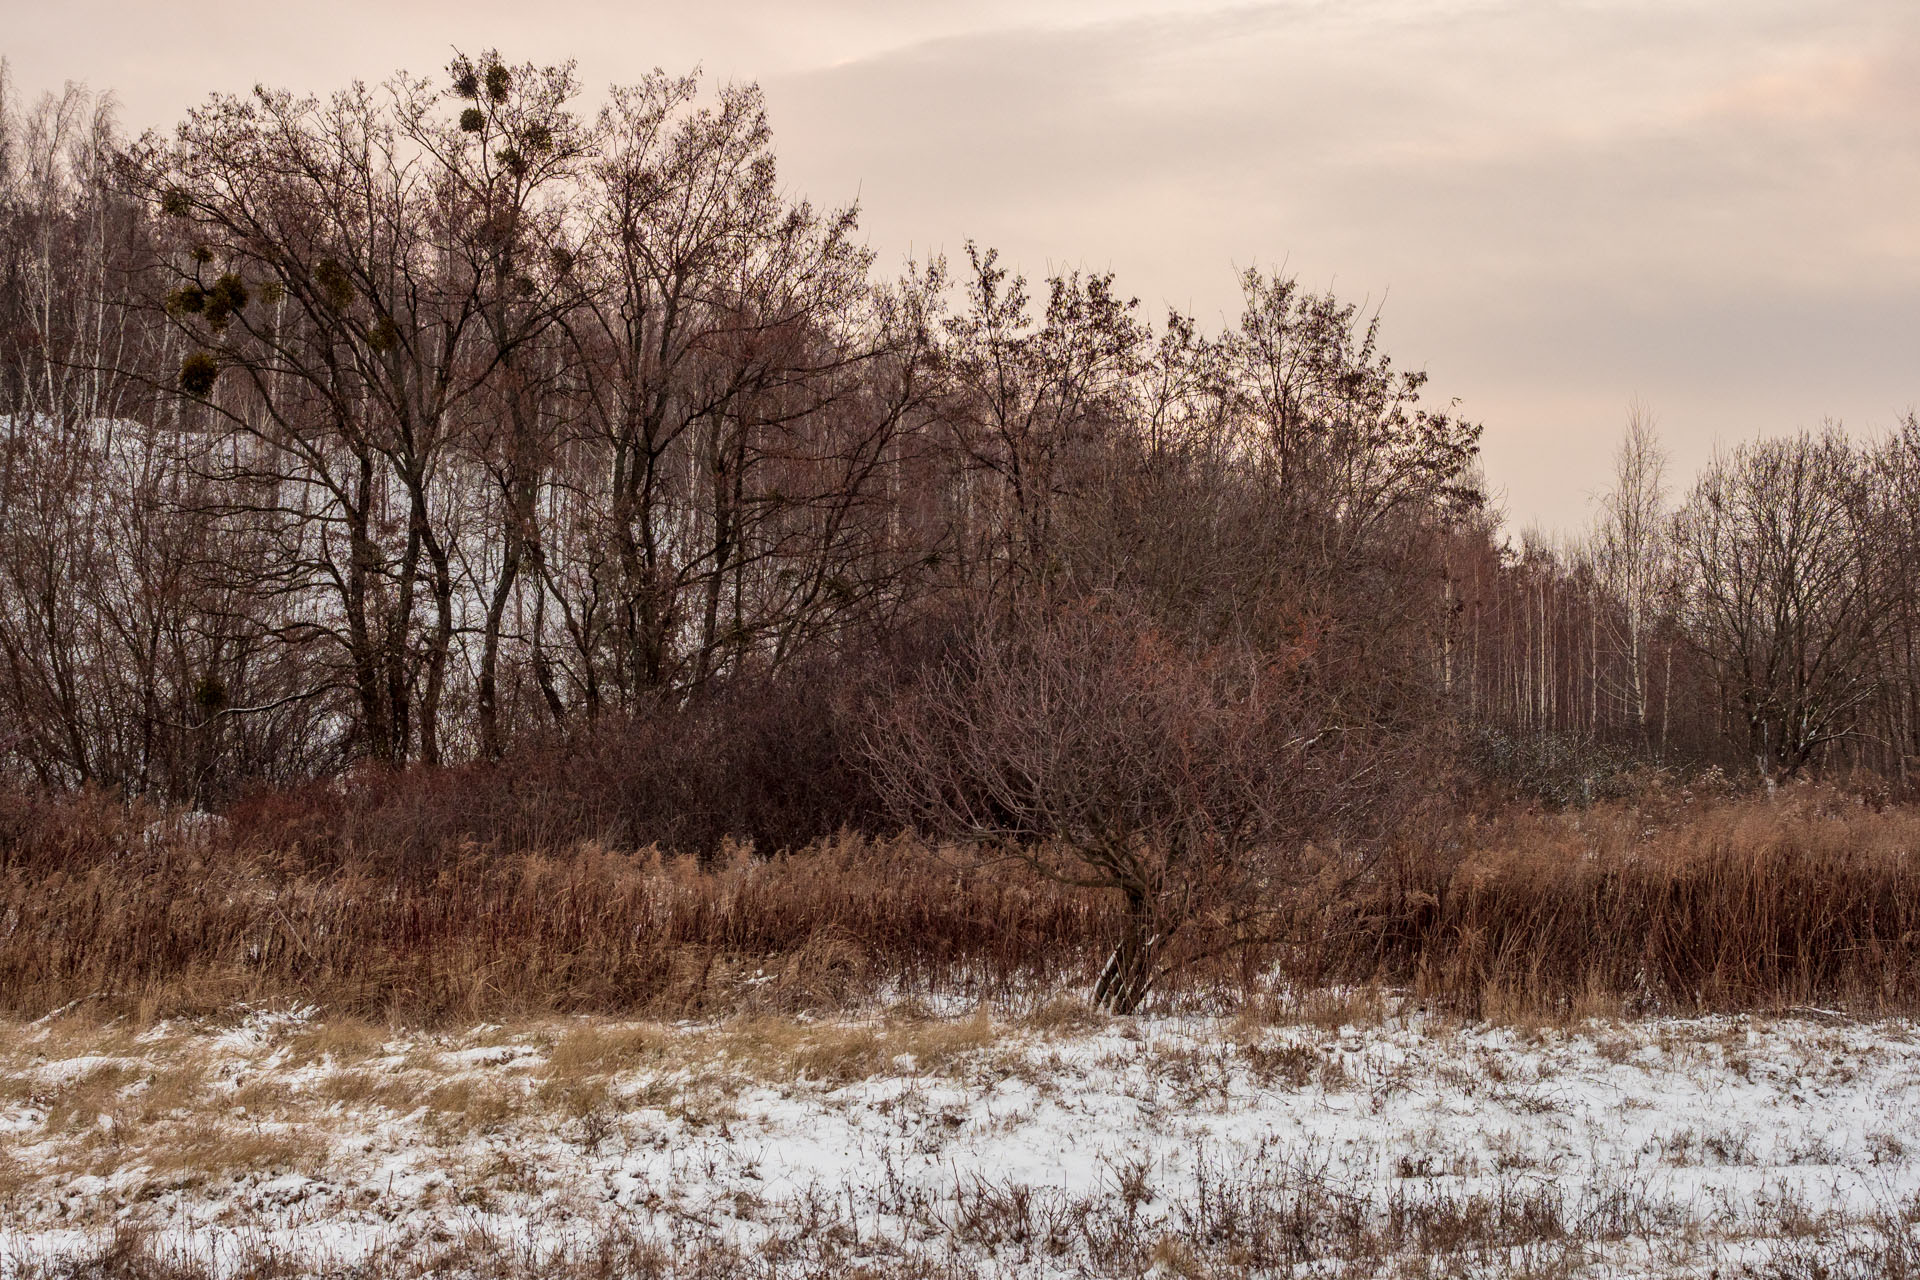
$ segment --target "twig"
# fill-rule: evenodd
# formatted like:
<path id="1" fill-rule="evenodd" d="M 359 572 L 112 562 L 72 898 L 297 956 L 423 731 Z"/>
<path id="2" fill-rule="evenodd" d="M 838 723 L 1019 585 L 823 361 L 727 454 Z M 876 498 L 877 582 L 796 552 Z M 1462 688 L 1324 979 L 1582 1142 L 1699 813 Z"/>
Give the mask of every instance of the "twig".
<path id="1" fill-rule="evenodd" d="M 1852 1015 L 1842 1011 L 1823 1009 L 1814 1006 L 1802 1005 L 1796 1005 L 1787 1007 L 1786 1012 L 1829 1019 L 1836 1021 L 1850 1023 L 1856 1023 L 1860 1020 Z"/>
<path id="2" fill-rule="evenodd" d="M 36 1029 L 52 1022 L 89 1000 L 99 997 L 103 992 L 97 991 L 85 996 L 79 997 L 27 1024 L 29 1029 Z"/>

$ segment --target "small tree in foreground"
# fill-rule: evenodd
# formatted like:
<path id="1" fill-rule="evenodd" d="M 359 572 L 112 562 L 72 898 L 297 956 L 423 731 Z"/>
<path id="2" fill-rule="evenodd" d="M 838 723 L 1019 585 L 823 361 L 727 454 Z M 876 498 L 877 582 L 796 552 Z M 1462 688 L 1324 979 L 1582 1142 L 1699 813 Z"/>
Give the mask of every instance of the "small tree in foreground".
<path id="1" fill-rule="evenodd" d="M 1308 840 L 1338 838 L 1377 817 L 1398 772 L 1367 725 L 1343 723 L 1333 700 L 1317 687 L 1310 643 L 1275 654 L 1240 645 L 1188 648 L 1134 616 L 1074 608 L 1016 629 L 984 628 L 965 641 L 951 662 L 926 670 L 883 712 L 867 744 L 880 790 L 898 816 L 936 834 L 972 841 L 1015 858 L 1062 883 L 1115 891 L 1125 898 L 1125 933 L 1097 982 L 1093 1003 L 1117 1013 L 1133 1012 L 1166 969 L 1168 942 L 1203 911 L 1223 907 L 1232 941 L 1251 941 L 1254 922 L 1302 868 Z"/>

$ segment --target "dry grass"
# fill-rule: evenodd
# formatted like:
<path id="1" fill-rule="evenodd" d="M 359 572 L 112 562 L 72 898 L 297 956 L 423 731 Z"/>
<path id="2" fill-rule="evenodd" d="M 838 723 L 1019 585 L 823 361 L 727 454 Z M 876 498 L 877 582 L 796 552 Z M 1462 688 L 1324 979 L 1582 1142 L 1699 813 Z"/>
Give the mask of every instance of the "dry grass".
<path id="1" fill-rule="evenodd" d="M 912 1072 L 942 1072 L 958 1059 L 991 1047 L 1001 1034 L 983 1010 L 961 1020 L 893 1020 L 880 1024 L 806 1024 L 784 1019 L 761 1018 L 746 1020 L 726 1029 L 722 1050 L 728 1064 L 757 1078 L 776 1081 L 807 1080 L 837 1083 Z"/>
<path id="2" fill-rule="evenodd" d="M 46 1127 L 54 1132 L 83 1133 L 98 1128 L 102 1119 L 110 1114 L 120 1097 L 122 1090 L 138 1076 L 135 1064 L 108 1063 L 88 1069 L 74 1079 L 54 1087 L 46 1100 Z"/>
<path id="3" fill-rule="evenodd" d="M 583 1075 L 621 1071 L 656 1063 L 669 1053 L 674 1038 L 668 1029 L 653 1025 L 611 1027 L 595 1024 L 568 1031 L 555 1045 L 548 1056 L 549 1073 L 555 1075 Z"/>
<path id="4" fill-rule="evenodd" d="M 1640 1012 L 1831 1005 L 1857 1012 L 1909 1012 L 1915 1007 L 1920 971 L 1920 807 L 1874 809 L 1840 793 L 1808 788 L 1774 799 L 1692 800 L 1661 796 L 1556 815 L 1524 814 L 1468 826 L 1453 835 L 1463 852 L 1406 851 L 1387 868 L 1371 893 L 1362 895 L 1317 967 L 1329 977 L 1371 974 L 1478 1016 L 1511 1017 L 1545 1009 L 1574 1017 Z"/>
<path id="5" fill-rule="evenodd" d="M 388 1038 L 389 1030 L 360 1019 L 346 1017 L 329 1019 L 306 1025 L 288 1040 L 284 1048 L 288 1061 L 295 1065 L 317 1062 L 324 1062 L 338 1066 L 359 1062 L 379 1052 Z"/>
<path id="6" fill-rule="evenodd" d="M 576 1099 L 622 1073 L 676 1071 L 693 1080 L 723 1080 L 732 1088 L 745 1081 L 783 1085 L 805 1082 L 836 1084 L 904 1074 L 939 1074 L 998 1045 L 1011 1030 L 981 1010 L 969 1016 L 950 1019 L 893 1016 L 871 1021 L 811 1021 L 776 1015 L 752 1015 L 696 1028 L 653 1024 L 589 1025 L 565 1031 L 547 1053 L 541 1074 L 540 1096 L 578 1112 Z M 1060 1024 L 1056 1031 L 1083 1024 Z"/>
<path id="7" fill-rule="evenodd" d="M 316 1173 L 324 1166 L 325 1144 L 315 1135 L 300 1130 L 223 1122 L 208 1117 L 184 1126 L 164 1144 L 157 1144 L 147 1153 L 150 1167 L 163 1186 L 201 1186 L 245 1173 Z"/>
<path id="8" fill-rule="evenodd" d="M 47 1082 L 25 1131 L 32 1173 L 0 1154 L 0 1211 L 37 1230 L 110 1231 L 130 1220 L 163 1226 L 170 1191 L 230 1206 L 222 1220 L 262 1228 L 278 1212 L 264 1185 L 285 1172 L 320 1178 L 325 1194 L 287 1213 L 367 1213 L 409 1225 L 362 1264 L 329 1267 L 283 1235 L 252 1260 L 223 1245 L 222 1274 L 406 1276 L 908 1276 L 1014 1274 L 1375 1277 L 1572 1275 L 1645 1252 L 1654 1274 L 1680 1274 L 1732 1240 L 1752 1246 L 1753 1276 L 1861 1278 L 1920 1258 L 1873 1220 L 1784 1194 L 1707 1215 L 1649 1187 L 1639 1170 L 1832 1166 L 1845 1155 L 1897 1173 L 1909 1155 L 1898 1133 L 1880 1132 L 1846 1154 L 1810 1126 L 1804 1143 L 1771 1149 L 1726 1115 L 1657 1128 L 1654 1145 L 1591 1183 L 1551 1177 L 1553 1153 L 1499 1127 L 1463 1149 L 1405 1128 L 1398 1165 L 1381 1181 L 1358 1181 L 1311 1141 L 1200 1153 L 1195 1176 L 1116 1153 L 1106 1176 L 1070 1189 L 1022 1181 L 987 1161 L 938 1188 L 889 1173 L 905 1151 L 964 1160 L 968 1145 L 1009 1121 L 964 1099 L 993 1099 L 1009 1074 L 1068 1090 L 1085 1064 L 1066 1066 L 1047 1032 L 978 1015 L 837 1021 L 761 1015 L 694 1024 L 553 1022 L 397 1032 L 373 1055 L 339 1068 L 291 1052 L 329 1034 L 324 1026 L 259 1017 L 244 1027 L 148 1031 L 125 1063 L 96 1052 L 123 1042 L 119 1028 L 5 1027 L 23 1074 Z M 1262 1090 L 1343 1092 L 1358 1106 L 1445 1092 L 1504 1104 L 1556 1081 L 1527 1071 L 1587 1073 L 1594 1062 L 1686 1078 L 1700 1068 L 1724 1073 L 1751 1034 L 1769 1066 L 1816 1086 L 1827 1072 L 1862 1070 L 1878 1042 L 1798 1021 L 1787 1039 L 1768 1041 L 1760 1019 L 1590 1028 L 1579 1049 L 1564 1031 L 1471 1033 L 1446 1022 L 1423 1048 L 1403 1018 L 1367 1028 L 1363 998 L 1321 1006 L 1326 1020 L 1277 1029 L 1254 1015 L 1209 1024 L 1096 1019 L 1118 1055 L 1098 1090 L 1138 1101 L 1161 1139 L 1188 1134 L 1185 1117 L 1228 1117 L 1229 1082 L 1248 1078 Z M 698 1195 L 637 1217 L 614 1210 L 603 1240 L 592 1217 L 539 1246 L 486 1236 L 487 1225 L 439 1231 L 452 1207 L 514 1216 L 550 1192 L 569 1214 L 603 1208 L 594 1169 L 616 1169 L 662 1140 L 709 1161 L 734 1132 L 751 1148 L 766 1108 L 748 1092 L 758 1085 L 833 1117 L 859 1095 L 843 1083 L 897 1077 L 910 1087 L 874 1107 L 877 1160 L 858 1175 L 858 1205 L 839 1192 L 816 1196 L 774 1169 L 763 1187 L 749 1153 L 712 1205 Z M 102 1234 L 98 1250 L 56 1263 L 19 1257 L 10 1275 L 198 1278 L 200 1262 Z M 116 1201 L 68 1216 L 51 1207 L 76 1176 L 120 1172 Z M 395 1196 L 365 1175 L 399 1149 L 442 1176 Z M 1420 1049 L 1413 1056 L 1355 1053 L 1369 1036 Z M 755 1224 L 751 1253 L 718 1219 Z M 1920 1202 L 1885 1206 L 1911 1218 Z M 67 1092 L 56 1124 L 53 1088 Z"/>
<path id="9" fill-rule="evenodd" d="M 1063 993 L 1091 980 L 1118 934 L 1118 905 L 1096 893 L 1053 885 L 1015 863 L 974 866 L 908 838 L 873 840 L 850 835 L 769 860 L 735 849 L 715 863 L 582 847 L 509 856 L 462 845 L 408 858 L 274 843 L 251 827 L 181 846 L 147 840 L 143 816 L 91 796 L 11 814 L 0 865 L 0 1016 L 91 1018 L 219 1017 L 239 1004 L 309 1002 L 328 1012 L 325 1028 L 289 1052 L 347 1067 L 376 1053 L 391 1026 L 593 1014 L 627 1018 L 739 1017 L 956 999 L 1018 1011 L 1034 1026 L 1083 1016 Z M 1378 1020 L 1384 986 L 1468 1016 L 1515 1020 L 1820 1005 L 1854 1013 L 1912 1012 L 1920 986 L 1920 808 L 1874 809 L 1840 793 L 1807 787 L 1772 799 L 1658 793 L 1573 813 L 1517 812 L 1411 830 L 1365 874 L 1286 892 L 1260 914 L 1260 944 L 1235 951 L 1204 921 L 1176 939 L 1191 954 L 1212 953 L 1166 985 L 1242 998 L 1257 1019 L 1335 1025 Z M 817 1046 L 819 1071 L 861 1070 L 878 1046 Z M 648 1053 L 651 1031 L 618 1042 L 569 1045 L 583 1059 Z"/>
<path id="10" fill-rule="evenodd" d="M 748 1275 L 780 1280 L 835 1276 L 858 1280 L 963 1280 L 991 1264 L 992 1274 L 1207 1278 L 1310 1274 L 1337 1280 L 1469 1276 L 1501 1280 L 1537 1280 L 1600 1273 L 1606 1254 L 1654 1244 L 1646 1274 L 1745 1276 L 1750 1280 L 1904 1280 L 1920 1274 L 1910 1205 L 1864 1221 L 1835 1222 L 1788 1201 L 1737 1271 L 1719 1269 L 1711 1245 L 1660 1237 L 1684 1225 L 1620 1188 L 1583 1198 L 1522 1178 L 1491 1193 L 1463 1192 L 1389 1201 L 1382 1212 L 1302 1169 L 1252 1172 L 1221 1170 L 1209 1196 L 1142 1213 L 1152 1188 L 1123 1180 L 1109 1193 L 1074 1198 L 1017 1183 L 982 1179 L 938 1205 L 914 1201 L 888 1206 L 939 1232 L 926 1245 L 879 1247 L 838 1204 L 808 1203 L 750 1252 L 693 1224 L 668 1236 L 617 1226 L 562 1249 L 535 1247 L 476 1228 L 388 1245 L 346 1271 L 294 1249 L 262 1244 L 254 1254 L 225 1256 L 219 1268 L 128 1226 L 101 1235 L 93 1247 L 52 1258 L 22 1257 L 11 1272 L 21 1280 L 282 1280 L 324 1273 L 376 1280 L 456 1275 L 479 1280 L 607 1280 L 709 1280 Z M 495 1174 L 538 1186 L 537 1173 L 495 1170 Z"/>
<path id="11" fill-rule="evenodd" d="M 344 1070 L 330 1073 L 319 1084 L 317 1091 L 323 1101 L 349 1108 L 360 1109 L 376 1103 L 394 1105 L 401 1099 L 400 1086 L 391 1084 L 375 1074 L 364 1070 Z"/>
<path id="12" fill-rule="evenodd" d="M 1029 877 L 952 868 L 913 842 L 843 838 L 789 857 L 760 861 L 739 850 L 718 864 L 585 847 L 541 858 L 454 851 L 432 866 L 399 867 L 359 858 L 313 867 L 278 850 L 234 844 L 185 854 L 118 843 L 110 833 L 93 843 L 63 841 L 57 826 L 41 848 L 0 860 L 0 942 L 0 1014 L 34 1018 L 79 1002 L 150 1018 L 212 1016 L 239 1005 L 302 999 L 365 1022 L 461 1021 L 579 1013 L 698 1016 L 738 1011 L 845 1007 L 878 992 L 989 991 L 1074 981 L 1110 932 L 1115 911 L 1094 894 L 1064 892 Z M 366 1042 L 312 1046 L 313 1054 L 366 1052 Z"/>

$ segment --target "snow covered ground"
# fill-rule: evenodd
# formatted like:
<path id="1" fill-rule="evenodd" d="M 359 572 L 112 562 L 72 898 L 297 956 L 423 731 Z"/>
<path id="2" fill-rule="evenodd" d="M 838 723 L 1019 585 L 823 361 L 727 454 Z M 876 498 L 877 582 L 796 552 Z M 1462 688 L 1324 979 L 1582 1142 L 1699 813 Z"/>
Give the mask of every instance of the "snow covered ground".
<path id="1" fill-rule="evenodd" d="M 268 1253 L 297 1272 L 364 1264 L 374 1273 L 500 1268 L 504 1256 L 539 1271 L 617 1254 L 633 1272 L 787 1275 L 1870 1275 L 1920 1259 L 1909 1225 L 1920 1213 L 1920 1042 L 1906 1023 L 1851 1024 L 1835 1018 L 1647 1020 L 1563 1027 L 1467 1026 L 1414 1014 L 1269 1023 L 1240 1018 L 1093 1019 L 1057 1003 L 1018 1017 L 896 1015 L 864 1022 L 768 1018 L 676 1025 L 573 1021 L 430 1035 L 261 1011 L 232 1026 L 0 1025 L 0 1274 L 40 1273 L 137 1230 L 145 1254 L 229 1273 Z"/>

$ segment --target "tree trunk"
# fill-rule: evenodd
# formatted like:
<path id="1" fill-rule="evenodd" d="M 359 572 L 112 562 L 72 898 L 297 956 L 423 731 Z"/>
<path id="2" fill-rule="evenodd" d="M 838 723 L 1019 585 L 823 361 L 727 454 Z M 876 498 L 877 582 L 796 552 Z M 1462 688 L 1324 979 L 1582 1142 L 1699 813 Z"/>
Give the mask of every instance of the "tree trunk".
<path id="1" fill-rule="evenodd" d="M 1146 892 L 1131 888 L 1126 890 L 1127 914 L 1122 937 L 1097 980 L 1092 1002 L 1095 1008 L 1122 1015 L 1134 1014 L 1150 991 L 1159 957 L 1167 939 Z"/>

